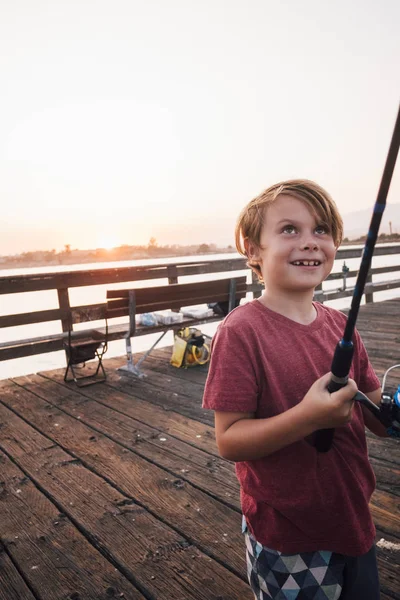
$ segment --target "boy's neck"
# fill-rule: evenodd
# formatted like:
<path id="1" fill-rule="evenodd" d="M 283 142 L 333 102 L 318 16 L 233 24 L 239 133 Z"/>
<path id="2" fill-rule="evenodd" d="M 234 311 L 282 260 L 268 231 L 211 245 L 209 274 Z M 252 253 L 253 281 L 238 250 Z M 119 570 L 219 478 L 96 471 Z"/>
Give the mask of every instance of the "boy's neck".
<path id="1" fill-rule="evenodd" d="M 273 293 L 265 289 L 262 295 L 258 300 L 269 309 L 294 321 L 301 324 L 306 325 L 310 324 L 315 320 L 317 313 L 312 301 L 313 299 L 314 291 L 312 290 L 305 293 L 301 293 L 297 294 L 291 292 L 290 296 L 282 293 Z"/>

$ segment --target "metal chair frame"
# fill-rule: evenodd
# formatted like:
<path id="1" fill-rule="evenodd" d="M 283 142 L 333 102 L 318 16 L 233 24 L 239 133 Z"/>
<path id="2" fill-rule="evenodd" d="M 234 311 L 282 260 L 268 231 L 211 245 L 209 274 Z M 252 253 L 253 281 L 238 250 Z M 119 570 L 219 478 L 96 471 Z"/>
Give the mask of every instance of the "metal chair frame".
<path id="1" fill-rule="evenodd" d="M 80 342 L 79 339 L 73 340 L 72 323 L 68 333 L 68 340 L 65 345 L 65 349 L 67 358 L 67 367 L 64 376 L 64 381 L 69 382 L 74 381 L 78 387 L 82 387 L 106 381 L 106 373 L 102 361 L 103 357 L 107 350 L 108 346 L 108 325 L 107 318 L 105 318 L 105 330 L 104 339 L 94 339 L 95 331 L 89 331 L 88 334 L 93 336 L 90 340 L 84 339 Z M 79 376 L 77 372 L 78 365 L 84 368 L 87 361 L 92 360 L 97 358 L 98 362 L 96 372 Z M 72 377 L 68 378 L 69 370 L 72 373 Z"/>

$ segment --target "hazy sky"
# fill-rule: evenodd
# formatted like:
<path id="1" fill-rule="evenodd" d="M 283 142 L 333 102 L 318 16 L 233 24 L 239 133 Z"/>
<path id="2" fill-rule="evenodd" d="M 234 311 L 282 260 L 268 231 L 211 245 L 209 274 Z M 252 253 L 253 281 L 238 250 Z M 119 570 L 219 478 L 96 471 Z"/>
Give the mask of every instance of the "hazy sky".
<path id="1" fill-rule="evenodd" d="M 1 199 L 0 254 L 39 249 L 61 249 L 66 243 L 78 248 L 147 243 L 152 235 L 161 243 L 232 243 L 234 222 L 242 206 L 265 187 L 283 178 L 304 177 L 316 180 L 330 191 L 342 212 L 373 208 L 400 100 L 400 1 L 394 0 L 201 0 L 8 0 L 0 0 L 0 195 Z M 390 203 L 400 202 L 400 167 L 398 163 L 389 198 Z"/>

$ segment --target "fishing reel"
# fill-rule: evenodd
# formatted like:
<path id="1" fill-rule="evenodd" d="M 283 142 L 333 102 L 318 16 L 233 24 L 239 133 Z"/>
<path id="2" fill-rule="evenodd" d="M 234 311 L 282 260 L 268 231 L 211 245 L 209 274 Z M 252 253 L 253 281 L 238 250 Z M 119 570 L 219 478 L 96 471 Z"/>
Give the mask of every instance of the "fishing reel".
<path id="1" fill-rule="evenodd" d="M 400 385 L 398 385 L 397 390 L 392 394 L 385 392 L 386 379 L 389 372 L 394 369 L 400 368 L 400 363 L 389 368 L 385 373 L 382 382 L 382 395 L 380 408 L 381 422 L 388 427 L 388 434 L 400 438 Z"/>
<path id="2" fill-rule="evenodd" d="M 400 438 L 400 384 L 394 393 L 386 392 L 385 388 L 387 376 L 390 371 L 396 368 L 400 368 L 400 363 L 389 368 L 385 373 L 382 382 L 382 391 L 381 402 L 379 406 L 370 401 L 365 395 L 360 392 L 357 393 L 354 399 L 358 401 L 368 408 L 374 415 L 387 429 L 387 433 L 391 436 Z"/>

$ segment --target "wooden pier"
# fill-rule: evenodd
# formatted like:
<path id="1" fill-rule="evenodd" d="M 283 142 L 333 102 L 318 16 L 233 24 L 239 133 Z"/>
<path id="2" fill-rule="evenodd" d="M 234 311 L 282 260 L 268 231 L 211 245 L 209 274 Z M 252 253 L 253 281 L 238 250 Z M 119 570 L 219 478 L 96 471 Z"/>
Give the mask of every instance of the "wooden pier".
<path id="1" fill-rule="evenodd" d="M 207 367 L 180 370 L 169 366 L 170 348 L 155 351 L 143 364 L 148 378 L 142 380 L 129 378 L 115 370 L 124 363 L 124 358 L 104 360 L 108 382 L 79 389 L 73 384 L 64 384 L 62 369 L 0 382 L 0 600 L 108 600 L 113 597 L 131 600 L 253 600 L 246 578 L 238 487 L 232 463 L 220 458 L 216 449 L 212 414 L 200 408 Z M 369 448 L 378 483 L 371 505 L 377 529 L 378 552 L 383 600 L 400 599 L 400 444 L 398 440 L 381 440 L 369 434 Z M 363 306 L 357 323 L 379 376 L 389 367 L 400 361 L 400 299 Z M 390 381 L 399 381 L 400 369 Z"/>

